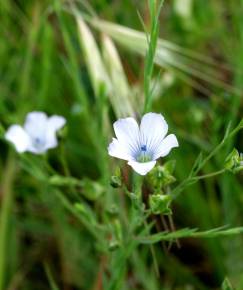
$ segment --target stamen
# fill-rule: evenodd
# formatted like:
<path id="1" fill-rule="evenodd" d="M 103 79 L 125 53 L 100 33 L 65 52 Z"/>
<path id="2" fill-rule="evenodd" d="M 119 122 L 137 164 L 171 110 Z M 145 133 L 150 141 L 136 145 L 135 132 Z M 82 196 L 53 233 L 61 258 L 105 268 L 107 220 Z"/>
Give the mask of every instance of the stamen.
<path id="1" fill-rule="evenodd" d="M 137 154 L 136 159 L 137 161 L 142 163 L 144 162 L 148 162 L 152 160 L 151 155 L 147 150 L 147 145 L 144 144 L 140 146 L 140 152 Z"/>
<path id="2" fill-rule="evenodd" d="M 145 151 L 143 152 L 147 151 L 147 146 L 146 145 L 142 145 L 141 147 L 141 151 Z"/>
<path id="3" fill-rule="evenodd" d="M 39 138 L 35 138 L 35 143 L 37 144 L 41 144 L 42 142 L 43 141 Z"/>
<path id="4" fill-rule="evenodd" d="M 39 149 L 40 148 L 42 148 L 44 146 L 45 142 L 42 138 L 36 137 L 35 139 L 34 137 L 33 144 L 34 146 Z"/>

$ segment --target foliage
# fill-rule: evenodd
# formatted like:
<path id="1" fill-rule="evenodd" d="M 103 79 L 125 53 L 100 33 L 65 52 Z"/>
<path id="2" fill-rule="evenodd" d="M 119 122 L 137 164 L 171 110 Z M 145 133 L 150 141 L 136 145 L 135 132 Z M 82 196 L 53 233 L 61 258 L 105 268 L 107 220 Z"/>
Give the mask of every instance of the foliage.
<path id="1" fill-rule="evenodd" d="M 0 290 L 23 289 L 27 290 L 58 289 L 125 289 L 171 290 L 176 289 L 243 289 L 242 190 L 242 98 L 243 40 L 242 1 L 184 1 L 188 6 L 181 10 L 181 0 L 167 1 L 112 1 L 100 0 L 60 1 L 14 1 L 6 0 L 1 4 L 0 55 L 1 66 L 0 73 L 0 181 L 1 210 L 0 215 Z M 121 161 L 108 156 L 107 147 L 113 135 L 112 124 L 118 118 L 130 116 L 139 118 L 146 111 L 161 112 L 178 138 L 180 147 L 164 159 L 144 178 L 137 175 Z M 12 124 L 22 124 L 27 113 L 39 110 L 65 116 L 68 125 L 58 134 L 59 146 L 44 155 L 18 154 L 4 138 L 4 132 Z"/>

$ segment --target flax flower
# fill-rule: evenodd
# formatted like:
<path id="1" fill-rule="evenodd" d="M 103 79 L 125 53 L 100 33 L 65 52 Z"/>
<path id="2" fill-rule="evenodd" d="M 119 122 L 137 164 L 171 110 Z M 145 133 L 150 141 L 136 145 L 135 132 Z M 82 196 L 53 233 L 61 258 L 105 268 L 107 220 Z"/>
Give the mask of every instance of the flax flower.
<path id="1" fill-rule="evenodd" d="M 161 114 L 153 113 L 148 113 L 143 116 L 140 126 L 139 126 L 134 118 L 130 118 L 132 117 L 117 120 L 113 125 L 116 137 L 109 145 L 108 150 L 109 155 L 120 159 L 127 160 L 129 165 L 140 175 L 146 175 L 155 165 L 158 158 L 168 155 L 172 148 L 179 146 L 176 136 L 173 133 L 166 136 L 168 129 L 168 125 L 164 118 Z"/>
<path id="2" fill-rule="evenodd" d="M 56 135 L 56 132 L 66 124 L 66 119 L 61 116 L 54 115 L 48 118 L 44 112 L 30 112 L 26 117 L 23 127 L 17 124 L 10 126 L 5 135 L 5 139 L 13 143 L 15 147 L 17 152 L 22 153 L 28 151 L 35 154 L 41 154 L 45 153 L 48 149 L 56 147 L 58 143 Z"/>

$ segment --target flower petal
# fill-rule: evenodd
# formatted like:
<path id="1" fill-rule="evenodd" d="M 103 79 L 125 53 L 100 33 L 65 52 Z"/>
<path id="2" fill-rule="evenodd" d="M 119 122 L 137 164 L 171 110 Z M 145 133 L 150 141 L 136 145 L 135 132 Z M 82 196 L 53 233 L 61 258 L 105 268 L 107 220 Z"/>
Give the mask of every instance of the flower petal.
<path id="1" fill-rule="evenodd" d="M 140 149 L 140 148 L 139 128 L 137 123 L 134 118 L 129 117 L 129 118 L 120 119 L 113 124 L 114 129 L 115 133 L 120 145 L 123 149 L 123 151 L 128 152 L 131 158 L 129 159 L 134 159 L 137 153 Z"/>
<path id="2" fill-rule="evenodd" d="M 24 127 L 25 130 L 32 139 L 36 139 L 36 138 L 45 140 L 45 135 L 47 123 L 47 115 L 43 112 L 32 112 L 28 114 L 27 114 L 25 122 Z"/>
<path id="3" fill-rule="evenodd" d="M 128 163 L 137 173 L 141 175 L 145 175 L 155 166 L 156 162 L 157 161 L 153 161 L 142 163 L 135 161 L 129 161 Z"/>
<path id="4" fill-rule="evenodd" d="M 53 115 L 55 116 L 51 116 L 47 121 L 46 134 L 46 140 L 45 149 L 53 148 L 57 146 L 57 143 L 56 132 L 60 129 L 66 124 L 66 120 L 64 117 L 56 115 Z"/>
<path id="5" fill-rule="evenodd" d="M 170 134 L 163 140 L 157 148 L 155 152 L 154 153 L 153 159 L 156 159 L 160 157 L 164 157 L 164 156 L 168 155 L 172 148 L 178 147 L 179 146 L 178 141 L 175 135 L 174 134 Z"/>
<path id="6" fill-rule="evenodd" d="M 52 115 L 54 116 L 49 117 L 48 122 L 48 128 L 52 128 L 51 129 L 56 131 L 62 128 L 66 123 L 66 119 L 64 117 L 56 115 Z"/>
<path id="7" fill-rule="evenodd" d="M 153 113 L 148 113 L 143 116 L 143 117 L 141 121 L 140 130 L 141 145 L 146 145 L 147 147 L 148 152 L 153 153 L 162 141 L 166 134 L 167 134 L 168 128 L 167 122 L 166 122 L 164 118 L 161 114 Z"/>
<path id="8" fill-rule="evenodd" d="M 125 160 L 130 160 L 131 158 L 130 154 L 129 153 L 124 146 L 122 146 L 116 138 L 113 138 L 113 141 L 109 144 L 108 149 L 108 154 L 111 156 Z"/>
<path id="9" fill-rule="evenodd" d="M 17 152 L 22 153 L 28 150 L 31 141 L 28 135 L 22 127 L 18 125 L 12 125 L 7 131 L 5 135 L 5 139 L 13 143 L 15 147 Z"/>

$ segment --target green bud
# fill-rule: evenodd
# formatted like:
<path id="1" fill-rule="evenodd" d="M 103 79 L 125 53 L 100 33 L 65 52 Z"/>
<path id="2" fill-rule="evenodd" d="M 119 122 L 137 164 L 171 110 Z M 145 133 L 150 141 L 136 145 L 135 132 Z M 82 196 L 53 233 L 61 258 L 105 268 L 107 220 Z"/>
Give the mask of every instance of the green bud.
<path id="1" fill-rule="evenodd" d="M 111 217 L 116 217 L 118 214 L 118 207 L 114 204 L 110 206 L 106 211 Z"/>
<path id="2" fill-rule="evenodd" d="M 171 201 L 172 200 L 170 195 L 156 194 L 154 194 L 149 196 L 149 205 L 151 210 L 153 214 L 163 214 L 168 215 L 172 214 L 172 212 L 170 208 L 169 208 Z"/>
<path id="3" fill-rule="evenodd" d="M 110 185 L 114 188 L 120 188 L 122 185 L 121 179 L 117 176 L 111 176 L 110 183 Z"/>
<path id="4" fill-rule="evenodd" d="M 109 250 L 113 251 L 114 250 L 121 246 L 122 240 L 122 230 L 120 221 L 118 219 L 114 219 L 110 225 L 111 233 L 111 237 L 112 237 L 109 243 Z"/>
<path id="5" fill-rule="evenodd" d="M 143 202 L 141 200 L 138 195 L 132 192 L 127 191 L 126 193 L 128 197 L 129 197 L 133 204 L 135 208 L 141 212 L 143 212 L 145 210 L 145 206 Z"/>
<path id="6" fill-rule="evenodd" d="M 118 166 L 115 171 L 115 173 L 112 177 L 111 175 L 110 184 L 113 188 L 120 188 L 122 185 L 122 181 L 120 168 Z"/>
<path id="7" fill-rule="evenodd" d="M 170 161 L 161 166 L 157 166 L 152 170 L 148 176 L 148 181 L 151 186 L 151 188 L 154 188 L 156 192 L 159 188 L 160 191 L 162 187 L 172 184 L 176 180 L 174 176 L 172 175 L 175 167 L 175 161 Z"/>
<path id="8" fill-rule="evenodd" d="M 71 108 L 71 114 L 74 115 L 79 116 L 77 115 L 82 115 L 82 114 L 84 110 L 83 111 L 83 106 L 79 103 L 74 103 L 72 107 Z"/>
<path id="9" fill-rule="evenodd" d="M 82 185 L 82 181 L 74 178 L 73 177 L 69 177 L 58 175 L 54 175 L 49 178 L 49 182 L 51 185 L 58 186 L 80 186 Z"/>
<path id="10" fill-rule="evenodd" d="M 234 148 L 232 152 L 227 156 L 224 167 L 228 170 L 234 173 L 236 173 L 242 170 L 243 168 L 243 153 L 239 154 L 239 152 Z"/>
<path id="11" fill-rule="evenodd" d="M 99 183 L 95 181 L 93 181 L 87 178 L 84 178 L 82 181 L 82 194 L 88 199 L 92 201 L 96 200 L 104 193 L 104 189 L 102 185 Z"/>
<path id="12" fill-rule="evenodd" d="M 120 247 L 120 243 L 116 240 L 112 240 L 109 244 L 109 249 L 110 251 L 114 251 Z"/>

